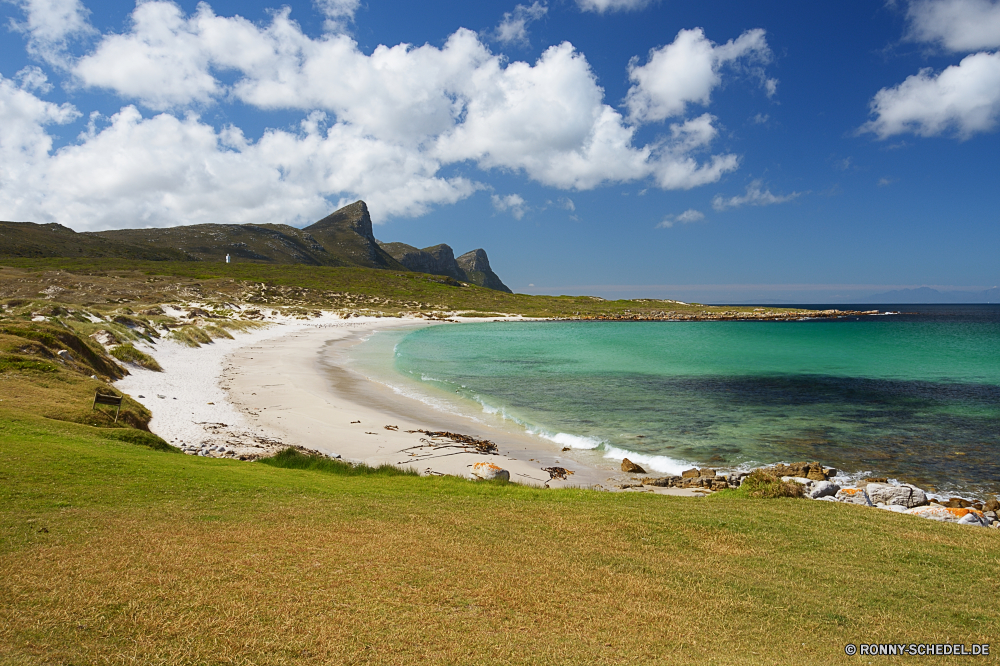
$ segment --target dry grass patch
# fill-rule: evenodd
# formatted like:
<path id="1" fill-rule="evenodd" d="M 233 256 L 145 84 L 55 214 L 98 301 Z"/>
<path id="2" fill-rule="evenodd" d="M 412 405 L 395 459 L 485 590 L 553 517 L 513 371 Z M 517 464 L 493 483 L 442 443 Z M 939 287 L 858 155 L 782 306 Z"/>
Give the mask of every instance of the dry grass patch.
<path id="1" fill-rule="evenodd" d="M 348 663 L 631 663 L 810 664 L 851 663 L 842 653 L 845 642 L 989 641 L 1000 626 L 991 606 L 998 593 L 997 533 L 852 507 L 791 500 L 751 501 L 734 497 L 695 499 L 547 490 L 466 482 L 451 478 L 355 477 L 158 453 L 62 432 L 46 450 L 23 427 L 19 438 L 0 432 L 0 508 L 4 536 L 0 556 L 0 660 L 21 663 L 169 664 L 224 663 L 311 664 Z M 13 468 L 38 470 L 24 481 L 12 476 Z"/>

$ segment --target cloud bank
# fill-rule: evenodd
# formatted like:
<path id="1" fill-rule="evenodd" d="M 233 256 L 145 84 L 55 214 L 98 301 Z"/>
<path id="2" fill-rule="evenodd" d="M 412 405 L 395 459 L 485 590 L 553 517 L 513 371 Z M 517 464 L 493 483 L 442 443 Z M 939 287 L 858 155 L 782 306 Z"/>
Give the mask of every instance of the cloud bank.
<path id="1" fill-rule="evenodd" d="M 327 31 L 317 39 L 304 34 L 286 7 L 261 26 L 239 16 L 219 17 L 203 2 L 191 16 L 169 1 L 153 0 L 137 4 L 126 32 L 100 35 L 86 52 L 69 58 L 64 47 L 72 35 L 94 34 L 86 20 L 86 9 L 75 0 L 24 0 L 27 21 L 21 27 L 31 44 L 47 44 L 72 86 L 111 93 L 126 103 L 108 118 L 92 113 L 87 129 L 67 145 L 54 150 L 57 127 L 81 116 L 79 109 L 44 101 L 45 73 L 29 71 L 16 81 L 0 78 L 0 156 L 4 161 L 0 206 L 6 218 L 57 222 L 88 229 L 217 221 L 302 223 L 315 219 L 339 203 L 365 197 L 379 217 L 422 215 L 434 206 L 454 203 L 485 187 L 464 166 L 517 173 L 548 187 L 572 191 L 647 179 L 664 189 L 685 189 L 714 182 L 739 166 L 737 155 L 709 153 L 717 132 L 713 115 L 685 116 L 689 105 L 708 105 L 727 62 L 763 66 L 769 53 L 762 30 L 749 31 L 722 46 L 711 43 L 700 29 L 680 32 L 672 44 L 651 52 L 647 64 L 630 66 L 629 117 L 609 105 L 585 56 L 567 42 L 548 47 L 535 62 L 510 61 L 492 52 L 474 32 L 460 28 L 441 46 L 379 46 L 367 55 L 342 29 L 360 5 L 356 0 L 317 0 L 317 7 L 328 20 Z M 240 103 L 258 112 L 289 111 L 304 114 L 297 126 L 269 129 L 254 139 L 234 125 L 217 127 L 201 119 L 206 110 Z M 638 127 L 672 118 L 658 139 L 645 145 L 634 142 Z M 512 20 L 543 15 L 543 4 L 515 8 Z"/>

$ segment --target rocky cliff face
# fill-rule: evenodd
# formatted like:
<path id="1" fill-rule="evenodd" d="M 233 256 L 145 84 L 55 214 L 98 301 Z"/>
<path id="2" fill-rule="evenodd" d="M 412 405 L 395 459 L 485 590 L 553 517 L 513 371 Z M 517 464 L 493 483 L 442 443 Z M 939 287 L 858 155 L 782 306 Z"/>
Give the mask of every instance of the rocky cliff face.
<path id="1" fill-rule="evenodd" d="M 466 281 L 466 275 L 457 265 L 452 248 L 445 244 L 419 249 L 403 243 L 395 242 L 391 243 L 382 243 L 381 247 L 408 269 L 412 271 L 452 277 L 457 280 Z"/>
<path id="2" fill-rule="evenodd" d="M 441 244 L 421 249 L 402 243 L 382 243 L 381 247 L 393 257 L 411 271 L 448 276 L 458 280 L 501 291 L 512 293 L 491 269 L 486 252 L 480 248 L 467 253 L 456 259 L 451 247 L 446 244 Z"/>
<path id="3" fill-rule="evenodd" d="M 509 289 L 491 269 L 486 252 L 482 249 L 476 249 L 460 256 L 456 261 L 458 265 L 467 275 L 469 281 L 487 288 L 512 293 Z"/>
<path id="4" fill-rule="evenodd" d="M 321 244 L 334 254 L 341 256 L 345 255 L 351 263 L 377 268 L 399 269 L 404 267 L 380 247 L 373 234 L 371 218 L 366 203 L 361 200 L 338 210 L 317 222 L 303 229 L 314 236 Z"/>

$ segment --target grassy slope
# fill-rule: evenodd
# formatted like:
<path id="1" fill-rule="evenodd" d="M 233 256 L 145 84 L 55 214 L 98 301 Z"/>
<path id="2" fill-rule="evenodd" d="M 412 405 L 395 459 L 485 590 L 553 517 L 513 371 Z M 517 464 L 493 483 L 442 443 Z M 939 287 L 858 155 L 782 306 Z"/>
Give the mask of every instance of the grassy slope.
<path id="1" fill-rule="evenodd" d="M 8 413 L 0 413 L 0 663 L 283 664 L 370 663 L 621 663 L 818 664 L 870 662 L 843 656 L 847 642 L 988 642 L 996 636 L 1000 532 L 949 525 L 855 507 L 800 500 L 753 501 L 723 495 L 701 500 L 477 484 L 453 478 L 343 476 L 163 453 L 104 439 L 99 429 Z"/>
<path id="2" fill-rule="evenodd" d="M 753 311 L 752 307 L 715 307 L 678 304 L 647 299 L 608 301 L 587 296 L 537 296 L 499 292 L 473 285 L 462 287 L 442 276 L 353 267 L 336 267 L 293 265 L 233 264 L 193 262 L 151 262 L 124 260 L 22 259 L 4 259 L 0 264 L 7 267 L 0 274 L 17 275 L 28 281 L 59 280 L 57 272 L 63 272 L 67 289 L 90 280 L 85 292 L 95 297 L 107 288 L 100 281 L 113 282 L 117 303 L 133 302 L 145 298 L 149 302 L 186 298 L 240 298 L 263 304 L 380 311 L 389 314 L 416 309 L 520 314 L 541 317 L 655 312 L 668 310 L 683 313 L 731 311 Z M 788 308 L 770 308 L 782 312 Z"/>

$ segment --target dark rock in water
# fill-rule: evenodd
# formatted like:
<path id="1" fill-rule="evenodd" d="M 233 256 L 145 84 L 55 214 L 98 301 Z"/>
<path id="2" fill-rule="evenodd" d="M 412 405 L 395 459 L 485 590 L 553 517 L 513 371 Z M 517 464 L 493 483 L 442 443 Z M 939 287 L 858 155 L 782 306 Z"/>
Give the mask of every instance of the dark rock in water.
<path id="1" fill-rule="evenodd" d="M 693 468 L 688 470 L 683 471 L 681 476 L 686 479 L 689 478 L 696 478 L 700 476 L 700 472 L 697 468 Z"/>
<path id="2" fill-rule="evenodd" d="M 983 510 L 986 511 L 990 511 L 1000 513 L 1000 502 L 995 498 L 987 501 L 984 505 Z"/>
<path id="3" fill-rule="evenodd" d="M 888 479 L 885 477 L 870 477 L 865 479 L 860 482 L 864 484 L 871 483 L 883 483 L 881 484 L 887 483 Z"/>
<path id="4" fill-rule="evenodd" d="M 972 503 L 968 501 L 961 498 L 950 498 L 945 504 L 946 507 L 951 508 L 968 508 L 972 506 Z"/>
<path id="5" fill-rule="evenodd" d="M 641 474 L 645 474 L 646 472 L 642 467 L 630 461 L 629 459 L 625 458 L 621 465 L 621 471 L 628 473 Z"/>

